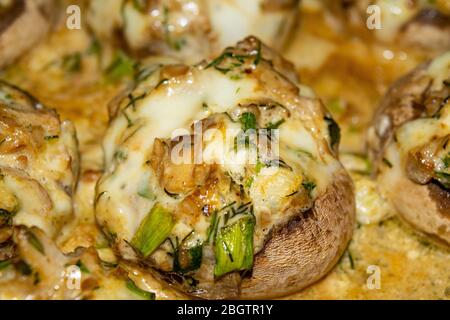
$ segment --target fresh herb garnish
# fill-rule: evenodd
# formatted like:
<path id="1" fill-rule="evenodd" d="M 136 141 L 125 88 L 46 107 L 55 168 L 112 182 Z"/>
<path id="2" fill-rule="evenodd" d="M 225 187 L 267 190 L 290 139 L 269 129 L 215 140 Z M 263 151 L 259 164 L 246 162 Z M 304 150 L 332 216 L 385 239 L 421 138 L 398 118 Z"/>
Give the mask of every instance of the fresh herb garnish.
<path id="1" fill-rule="evenodd" d="M 114 154 L 113 156 L 114 158 L 115 159 L 120 162 L 125 161 L 127 158 L 128 157 L 126 152 L 121 150 L 117 150 Z"/>
<path id="2" fill-rule="evenodd" d="M 31 246 L 41 253 L 45 255 L 45 252 L 44 247 L 41 242 L 38 238 L 33 232 L 29 231 L 27 233 L 27 239 Z"/>
<path id="3" fill-rule="evenodd" d="M 135 69 L 136 64 L 134 60 L 133 60 L 123 52 L 119 50 L 117 51 L 113 60 L 110 64 L 105 71 L 105 76 L 106 74 L 107 79 L 113 82 L 117 82 L 123 79 L 123 78 L 133 76 Z"/>
<path id="4" fill-rule="evenodd" d="M 133 7 L 137 10 L 142 13 L 145 13 L 147 0 L 133 0 L 132 3 L 133 3 Z"/>
<path id="5" fill-rule="evenodd" d="M 306 150 L 302 149 L 298 149 L 297 152 L 300 154 L 298 155 L 309 157 L 307 158 L 315 159 L 314 155 L 310 152 Z"/>
<path id="6" fill-rule="evenodd" d="M 155 300 L 156 295 L 154 294 L 156 293 L 152 292 L 146 291 L 140 288 L 130 279 L 128 279 L 126 283 L 126 287 L 132 292 L 137 295 L 147 300 Z"/>
<path id="7" fill-rule="evenodd" d="M 280 128 L 278 127 L 285 122 L 285 119 L 281 119 L 279 120 L 274 123 L 271 122 L 266 125 L 266 129 L 271 130 Z"/>
<path id="8" fill-rule="evenodd" d="M 15 264 L 16 269 L 23 275 L 28 276 L 32 274 L 32 269 L 29 264 L 22 260 L 19 261 L 19 262 Z"/>
<path id="9" fill-rule="evenodd" d="M 443 161 L 444 166 L 446 169 L 450 167 L 450 153 L 449 153 L 442 158 L 442 163 Z"/>
<path id="10" fill-rule="evenodd" d="M 285 196 L 287 198 L 292 196 L 298 193 L 298 190 L 295 191 Z"/>
<path id="11" fill-rule="evenodd" d="M 450 189 L 450 173 L 443 172 L 439 171 L 435 171 L 435 174 L 438 180 L 446 189 Z"/>
<path id="12" fill-rule="evenodd" d="M 48 141 L 52 140 L 57 139 L 60 137 L 57 135 L 52 135 L 50 136 L 46 136 L 45 135 L 44 140 Z"/>
<path id="13" fill-rule="evenodd" d="M 141 197 L 152 201 L 156 199 L 156 195 L 152 192 L 148 186 L 145 186 L 145 187 L 139 190 L 137 194 Z"/>
<path id="14" fill-rule="evenodd" d="M 270 167 L 278 167 L 288 169 L 289 171 L 293 171 L 292 167 L 287 164 L 284 160 L 280 159 L 273 159 L 275 160 L 270 160 L 266 165 Z"/>
<path id="15" fill-rule="evenodd" d="M 240 116 L 239 120 L 242 126 L 242 129 L 244 132 L 248 130 L 256 130 L 257 126 L 256 125 L 256 117 L 253 113 L 249 112 L 245 112 Z"/>
<path id="16" fill-rule="evenodd" d="M 245 184 L 245 186 L 248 190 L 250 188 L 253 183 L 254 179 L 255 178 L 251 177 L 248 179 L 247 180 Z"/>
<path id="17" fill-rule="evenodd" d="M 214 239 L 216 233 L 219 220 L 218 213 L 217 211 L 214 211 L 211 218 L 210 226 L 208 227 L 206 240 L 209 244 L 211 240 Z"/>
<path id="18" fill-rule="evenodd" d="M 157 84 L 155 87 L 155 89 L 157 89 L 162 85 L 168 83 L 169 79 L 163 78 L 165 79 L 161 79 Z"/>
<path id="19" fill-rule="evenodd" d="M 133 96 L 133 95 L 131 92 L 128 96 L 129 101 L 125 107 L 125 109 L 126 109 L 131 106 L 133 110 L 136 110 L 136 102 L 140 100 L 141 100 L 146 97 L 146 93 L 144 93 L 138 96 Z"/>
<path id="20" fill-rule="evenodd" d="M 181 196 L 180 195 L 176 193 L 172 193 L 170 192 L 165 188 L 164 187 L 164 192 L 170 197 L 176 199 L 177 199 Z"/>
<path id="21" fill-rule="evenodd" d="M 144 218 L 132 240 L 131 243 L 144 257 L 147 257 L 163 243 L 169 235 L 175 223 L 171 212 L 166 209 L 157 203 L 153 207 L 147 216 Z"/>
<path id="22" fill-rule="evenodd" d="M 253 235 L 255 224 L 255 218 L 251 215 L 244 215 L 242 218 L 230 225 L 221 228 L 217 233 L 215 241 L 215 253 L 216 263 L 214 269 L 214 276 L 219 277 L 229 272 L 236 271 L 250 270 L 253 266 Z"/>
<path id="23" fill-rule="evenodd" d="M 304 189 L 308 192 L 309 196 L 311 196 L 312 191 L 316 188 L 316 184 L 314 182 L 310 181 L 306 181 L 302 182 L 302 185 Z"/>
<path id="24" fill-rule="evenodd" d="M 11 212 L 5 209 L 0 208 L 0 226 L 4 224 L 9 225 L 13 224 L 12 223 L 12 219 L 15 214 L 14 212 Z"/>
<path id="25" fill-rule="evenodd" d="M 202 257 L 203 245 L 200 239 L 195 239 L 195 234 L 193 231 L 184 238 L 179 246 L 175 250 L 173 255 L 174 257 L 174 263 L 173 270 L 174 272 L 183 274 L 197 269 L 201 266 Z"/>
<path id="26" fill-rule="evenodd" d="M 386 158 L 382 158 L 382 162 L 390 168 L 394 167 L 393 166 L 391 162 Z"/>
<path id="27" fill-rule="evenodd" d="M 4 261 L 0 261 L 0 270 L 2 270 L 6 268 L 11 265 L 11 260 L 2 260 Z"/>
<path id="28" fill-rule="evenodd" d="M 91 43 L 90 47 L 87 50 L 87 54 L 92 55 L 96 55 L 99 57 L 101 56 L 102 48 L 101 43 L 96 39 L 94 39 Z"/>
<path id="29" fill-rule="evenodd" d="M 41 280 L 40 278 L 40 274 L 38 272 L 34 272 L 33 275 L 33 285 L 35 285 L 39 284 Z"/>
<path id="30" fill-rule="evenodd" d="M 61 63 L 62 68 L 68 72 L 71 73 L 79 72 L 81 70 L 82 64 L 81 62 L 82 56 L 80 52 L 77 52 L 69 54 L 63 56 Z"/>
<path id="31" fill-rule="evenodd" d="M 76 262 L 76 266 L 78 266 L 81 272 L 86 273 L 90 273 L 90 271 L 84 264 L 81 260 L 79 260 Z"/>
<path id="32" fill-rule="evenodd" d="M 355 269 L 355 266 L 353 257 L 349 249 L 347 252 L 350 264 L 350 267 L 352 270 Z"/>

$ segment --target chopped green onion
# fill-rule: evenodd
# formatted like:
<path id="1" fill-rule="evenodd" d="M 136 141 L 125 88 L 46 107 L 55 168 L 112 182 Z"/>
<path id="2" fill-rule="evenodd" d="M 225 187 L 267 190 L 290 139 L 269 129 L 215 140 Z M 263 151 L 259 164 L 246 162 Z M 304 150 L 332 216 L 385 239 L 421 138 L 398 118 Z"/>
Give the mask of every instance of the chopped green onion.
<path id="1" fill-rule="evenodd" d="M 132 2 L 135 9 L 141 12 L 141 13 L 145 13 L 146 7 L 146 1 L 144 0 L 133 0 Z"/>
<path id="2" fill-rule="evenodd" d="M 14 215 L 15 214 L 5 209 L 0 208 L 0 226 L 4 224 L 9 225 L 13 224 L 12 223 L 12 219 Z"/>
<path id="3" fill-rule="evenodd" d="M 0 270 L 2 270 L 6 268 L 11 265 L 11 261 L 9 260 L 3 260 L 5 261 L 0 261 Z"/>
<path id="4" fill-rule="evenodd" d="M 251 215 L 245 215 L 234 223 L 228 226 L 223 227 L 217 232 L 215 243 L 215 254 L 216 262 L 214 270 L 214 276 L 219 277 L 227 273 L 234 271 L 250 270 L 253 266 L 253 235 L 255 224 L 255 218 Z"/>
<path id="5" fill-rule="evenodd" d="M 355 269 L 355 266 L 353 257 L 351 252 L 350 251 L 349 249 L 348 251 L 347 251 L 350 264 L 350 266 L 352 270 Z"/>
<path id="6" fill-rule="evenodd" d="M 129 279 L 126 283 L 126 287 L 133 293 L 145 299 L 146 300 L 155 300 L 155 293 L 153 292 L 146 291 L 138 287 L 133 281 Z"/>
<path id="7" fill-rule="evenodd" d="M 445 168 L 449 168 L 450 166 L 450 153 L 447 154 L 447 155 L 442 158 L 442 162 L 443 162 Z"/>
<path id="8" fill-rule="evenodd" d="M 52 135 L 50 136 L 46 136 L 45 135 L 44 140 L 48 141 L 52 140 L 57 139 L 60 137 L 57 135 Z"/>
<path id="9" fill-rule="evenodd" d="M 114 60 L 112 62 L 107 68 L 105 72 L 106 76 L 109 80 L 113 82 L 117 82 L 123 78 L 129 76 L 133 76 L 135 69 L 135 62 L 122 51 L 118 51 L 115 56 Z"/>
<path id="10" fill-rule="evenodd" d="M 311 196 L 312 191 L 316 188 L 316 184 L 314 182 L 310 181 L 306 181 L 302 182 L 302 184 L 303 188 L 307 191 L 310 196 Z"/>
<path id="11" fill-rule="evenodd" d="M 82 64 L 81 63 L 81 59 L 82 57 L 80 52 L 77 52 L 63 56 L 61 64 L 62 68 L 68 72 L 73 73 L 80 71 L 81 69 Z"/>
<path id="12" fill-rule="evenodd" d="M 340 115 L 345 111 L 345 107 L 340 99 L 336 98 L 337 99 L 332 99 L 327 105 L 330 111 L 335 115 Z"/>
<path id="13" fill-rule="evenodd" d="M 44 247 L 36 235 L 30 231 L 28 231 L 27 234 L 27 239 L 31 246 L 32 246 L 38 251 L 42 254 L 46 254 L 45 253 Z"/>
<path id="14" fill-rule="evenodd" d="M 35 285 L 39 284 L 41 280 L 40 278 L 40 274 L 38 272 L 34 272 L 33 277 L 33 285 Z"/>
<path id="15" fill-rule="evenodd" d="M 81 260 L 79 260 L 76 262 L 76 266 L 78 266 L 81 272 L 86 273 L 90 273 L 90 270 L 85 266 Z"/>
<path id="16" fill-rule="evenodd" d="M 280 128 L 278 127 L 285 122 L 285 119 L 281 119 L 276 122 L 274 123 L 271 122 L 266 125 L 266 129 L 271 130 Z"/>
<path id="17" fill-rule="evenodd" d="M 141 197 L 152 201 L 156 199 L 156 195 L 152 192 L 148 186 L 146 186 L 139 190 L 137 194 Z"/>
<path id="18" fill-rule="evenodd" d="M 96 39 L 94 39 L 91 43 L 91 44 L 87 51 L 87 54 L 90 54 L 100 56 L 100 55 L 102 51 L 102 47 L 100 42 Z"/>
<path id="19" fill-rule="evenodd" d="M 166 209 L 157 203 L 153 207 L 148 215 L 144 218 L 132 240 L 131 244 L 145 257 L 147 257 L 163 243 L 169 235 L 174 225 L 174 220 L 172 214 Z"/>
<path id="20" fill-rule="evenodd" d="M 199 268 L 201 264 L 202 258 L 203 245 L 200 239 L 196 238 L 194 233 L 190 233 L 181 243 L 180 246 L 176 249 L 174 257 L 174 272 L 185 273 L 195 270 Z"/>
<path id="21" fill-rule="evenodd" d="M 218 216 L 217 211 L 214 211 L 214 212 L 211 218 L 211 222 L 209 228 L 208 226 L 207 235 L 206 241 L 209 243 L 212 238 L 213 240 L 216 233 L 218 222 Z"/>
<path id="22" fill-rule="evenodd" d="M 384 164 L 388 166 L 390 168 L 394 167 L 393 166 L 392 164 L 388 159 L 384 158 L 382 160 Z"/>
<path id="23" fill-rule="evenodd" d="M 253 113 L 249 112 L 244 112 L 239 119 L 240 122 L 242 126 L 243 131 L 246 131 L 252 129 L 256 129 L 256 117 Z"/>
<path id="24" fill-rule="evenodd" d="M 245 182 L 245 186 L 247 189 L 251 188 L 251 187 L 253 183 L 254 179 L 255 178 L 251 177 Z"/>
<path id="25" fill-rule="evenodd" d="M 436 171 L 435 173 L 438 181 L 442 184 L 444 188 L 449 189 L 450 189 L 450 175 L 449 173 Z"/>
<path id="26" fill-rule="evenodd" d="M 255 173 L 258 174 L 260 173 L 261 169 L 265 167 L 265 164 L 262 162 L 258 160 L 256 165 L 255 168 Z"/>
<path id="27" fill-rule="evenodd" d="M 27 276 L 32 274 L 32 270 L 29 264 L 28 264 L 24 261 L 22 260 L 15 264 L 16 269 L 23 275 L 25 275 Z"/>

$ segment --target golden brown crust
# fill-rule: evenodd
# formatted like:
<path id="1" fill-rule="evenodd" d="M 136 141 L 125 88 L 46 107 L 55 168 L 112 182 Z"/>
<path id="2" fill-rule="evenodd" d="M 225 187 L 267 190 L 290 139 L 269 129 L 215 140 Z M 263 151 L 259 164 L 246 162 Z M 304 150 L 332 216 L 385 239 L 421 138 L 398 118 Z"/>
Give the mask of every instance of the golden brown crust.
<path id="1" fill-rule="evenodd" d="M 374 116 L 372 132 L 368 142 L 371 155 L 376 163 L 381 161 L 380 155 L 384 152 L 386 147 L 392 140 L 394 132 L 403 124 L 420 116 L 423 111 L 424 95 L 432 80 L 426 74 L 426 69 L 430 63 L 425 63 L 414 70 L 410 73 L 397 80 L 390 88 L 383 99 Z"/>
<path id="2" fill-rule="evenodd" d="M 381 103 L 375 115 L 373 127 L 369 130 L 369 149 L 371 156 L 377 167 L 378 181 L 385 194 L 402 219 L 414 228 L 418 232 L 441 244 L 450 245 L 450 192 L 444 188 L 432 179 L 435 169 L 431 168 L 431 177 L 426 176 L 422 182 L 420 169 L 425 163 L 423 159 L 417 164 L 411 161 L 411 154 L 403 159 L 395 138 L 396 131 L 403 125 L 418 118 L 436 116 L 436 104 L 444 106 L 448 98 L 448 88 L 444 87 L 440 92 L 432 91 L 433 78 L 427 72 L 430 63 L 425 63 L 393 84 Z M 390 159 L 386 162 L 388 152 Z M 385 163 L 393 162 L 389 166 Z"/>

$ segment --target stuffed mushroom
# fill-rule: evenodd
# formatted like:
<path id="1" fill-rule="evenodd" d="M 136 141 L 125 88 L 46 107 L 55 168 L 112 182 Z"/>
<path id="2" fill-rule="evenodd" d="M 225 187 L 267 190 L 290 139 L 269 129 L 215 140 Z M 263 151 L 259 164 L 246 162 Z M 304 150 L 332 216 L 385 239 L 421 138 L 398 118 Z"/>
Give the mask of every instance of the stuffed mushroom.
<path id="1" fill-rule="evenodd" d="M 215 59 L 192 66 L 180 65 L 151 65 L 140 70 L 135 87 L 111 110 L 112 118 L 103 143 L 105 154 L 105 173 L 97 184 L 96 218 L 117 254 L 126 261 L 140 265 L 186 293 L 203 298 L 272 298 L 298 291 L 323 277 L 335 264 L 345 249 L 353 231 L 355 212 L 352 182 L 337 158 L 339 128 L 318 98 L 306 87 L 297 84 L 292 66 L 253 36 L 226 50 Z"/>
<path id="2" fill-rule="evenodd" d="M 133 53 L 142 55 L 151 54 L 164 54 L 192 62 L 196 62 L 204 58 L 218 53 L 225 47 L 234 43 L 247 35 L 254 34 L 270 45 L 280 48 L 286 39 L 297 15 L 298 0 L 266 0 L 234 1 L 212 0 L 207 1 L 191 0 L 166 0 L 150 1 L 112 0 L 105 8 L 103 0 L 94 0 L 89 2 L 87 21 L 94 33 L 100 40 L 125 46 Z"/>
<path id="3" fill-rule="evenodd" d="M 72 201 L 78 173 L 78 157 L 77 144 L 74 127 L 70 121 L 61 121 L 55 111 L 45 107 L 33 97 L 24 91 L 0 80 L 0 228 L 2 235 L 0 242 L 8 240 L 11 235 L 11 226 L 24 225 L 28 227 L 37 227 L 44 231 L 50 238 L 56 239 L 62 227 L 72 217 Z"/>
<path id="4" fill-rule="evenodd" d="M 371 153 L 377 168 L 379 185 L 401 217 L 418 231 L 444 245 L 450 245 L 450 90 L 450 52 L 448 52 L 421 66 L 394 84 L 387 94 L 375 116 L 374 124 L 370 131 L 369 140 Z"/>
<path id="5" fill-rule="evenodd" d="M 36 1 L 16 0 L 0 0 L 0 68 L 11 63 L 22 54 L 28 50 L 47 34 L 50 28 L 55 4 L 53 0 L 40 0 Z"/>
<path id="6" fill-rule="evenodd" d="M 435 52 L 442 52 L 450 48 L 450 3 L 446 0 L 429 1 L 425 0 L 341 0 L 337 1 L 333 0 L 322 0 L 327 8 L 347 26 L 354 29 L 368 31 L 374 35 L 376 40 L 390 44 L 399 43 L 406 47 L 414 47 Z"/>

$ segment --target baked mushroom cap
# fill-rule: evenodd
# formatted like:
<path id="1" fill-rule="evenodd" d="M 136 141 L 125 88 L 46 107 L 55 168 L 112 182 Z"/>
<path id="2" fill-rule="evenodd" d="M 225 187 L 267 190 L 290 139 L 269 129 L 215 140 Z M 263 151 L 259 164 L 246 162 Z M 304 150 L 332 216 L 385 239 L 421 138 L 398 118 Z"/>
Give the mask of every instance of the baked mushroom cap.
<path id="1" fill-rule="evenodd" d="M 99 297 L 105 298 L 139 298 L 136 292 L 147 299 L 152 297 L 152 293 L 146 292 L 134 285 L 130 288 L 130 281 L 127 276 L 127 269 L 117 273 L 116 264 L 102 260 L 112 254 L 109 249 L 79 248 L 67 255 L 63 254 L 55 243 L 43 231 L 36 227 L 30 228 L 23 226 L 14 226 L 11 230 L 11 237 L 6 247 L 15 254 L 7 259 L 0 258 L 0 300 L 74 300 L 95 299 Z M 3 243 L 0 250 L 6 250 Z"/>
<path id="2" fill-rule="evenodd" d="M 383 100 L 374 120 L 374 124 L 369 133 L 369 145 L 372 156 L 378 168 L 378 180 L 387 197 L 394 206 L 402 218 L 422 233 L 442 244 L 449 245 L 450 241 L 450 151 L 448 143 L 450 139 L 450 51 L 433 60 L 419 67 L 393 85 Z"/>
<path id="3" fill-rule="evenodd" d="M 64 224 L 72 216 L 72 197 L 77 179 L 78 169 L 78 162 L 77 143 L 73 125 L 67 121 L 61 122 L 55 111 L 46 108 L 32 96 L 16 87 L 0 80 L 0 228 L 6 232 L 11 226 L 20 225 L 40 228 L 51 238 L 55 238 Z"/>
<path id="4" fill-rule="evenodd" d="M 51 22 L 51 13 L 55 4 L 53 0 L 40 0 L 36 1 L 14 0 L 8 0 L 0 2 L 0 68 L 12 63 L 18 57 L 28 50 L 47 34 L 50 28 Z"/>
<path id="5" fill-rule="evenodd" d="M 327 8 L 344 22 L 348 27 L 368 31 L 367 23 L 375 21 L 371 18 L 377 13 L 381 24 L 381 29 L 368 30 L 373 34 L 377 40 L 388 43 L 399 43 L 408 47 L 414 47 L 435 52 L 443 52 L 450 49 L 450 3 L 446 0 L 429 1 L 425 0 L 414 1 L 406 0 L 393 1 L 383 0 L 325 0 L 324 2 Z M 378 12 L 373 8 L 379 8 Z"/>
<path id="6" fill-rule="evenodd" d="M 94 0 L 89 2 L 87 20 L 93 32 L 99 39 L 125 46 L 132 52 L 139 55 L 158 54 L 169 55 L 190 62 L 197 62 L 205 57 L 211 57 L 217 54 L 225 47 L 233 44 L 245 36 L 252 34 L 258 37 L 271 46 L 279 48 L 283 45 L 295 21 L 297 14 L 298 0 L 249 0 L 245 1 L 231 0 L 212 0 L 208 1 L 192 0 L 165 0 L 151 1 L 111 0 L 106 7 L 103 0 Z"/>
<path id="7" fill-rule="evenodd" d="M 135 88 L 111 111 L 113 115 L 103 143 L 105 154 L 105 173 L 98 183 L 96 193 L 96 218 L 118 254 L 124 259 L 158 272 L 160 277 L 186 293 L 203 298 L 272 298 L 300 290 L 325 275 L 339 259 L 351 236 L 355 217 L 352 182 L 338 160 L 339 129 L 321 102 L 308 88 L 296 84 L 292 66 L 254 37 L 249 37 L 212 60 L 190 67 L 183 65 L 150 65 L 139 71 Z"/>

